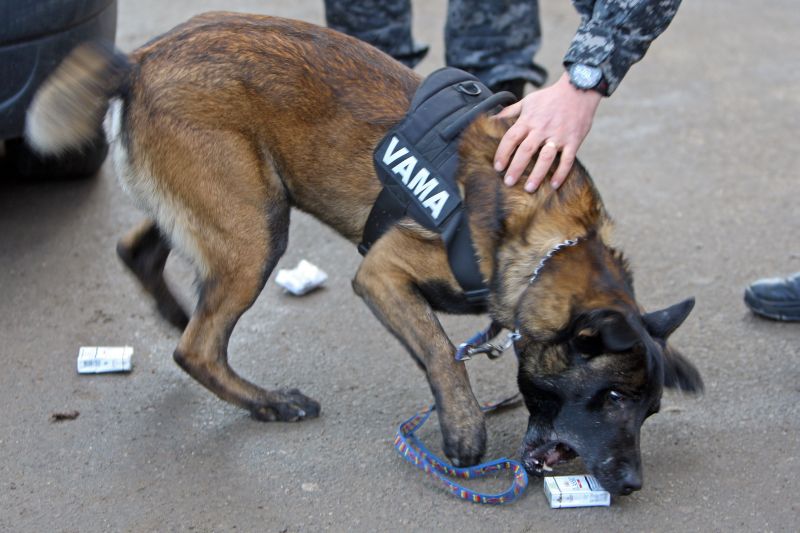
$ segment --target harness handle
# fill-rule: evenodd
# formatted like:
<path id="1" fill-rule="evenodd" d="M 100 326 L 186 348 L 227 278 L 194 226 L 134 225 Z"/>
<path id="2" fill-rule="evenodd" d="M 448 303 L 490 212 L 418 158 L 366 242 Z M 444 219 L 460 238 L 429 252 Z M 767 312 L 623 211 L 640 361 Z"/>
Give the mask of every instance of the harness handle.
<path id="1" fill-rule="evenodd" d="M 463 131 L 469 124 L 477 118 L 477 116 L 499 105 L 509 105 L 515 103 L 517 100 L 513 93 L 507 91 L 503 91 L 492 95 L 477 104 L 447 127 L 441 133 L 441 137 L 446 141 L 450 141 Z"/>

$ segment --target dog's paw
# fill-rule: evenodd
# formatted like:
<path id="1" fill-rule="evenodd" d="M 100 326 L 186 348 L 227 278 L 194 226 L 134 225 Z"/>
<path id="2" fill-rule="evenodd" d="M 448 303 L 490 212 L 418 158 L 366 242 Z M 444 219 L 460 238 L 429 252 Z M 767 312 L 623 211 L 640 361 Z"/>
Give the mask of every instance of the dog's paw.
<path id="1" fill-rule="evenodd" d="M 304 395 L 297 389 L 281 389 L 270 393 L 269 399 L 250 408 L 251 416 L 259 421 L 281 421 L 290 422 L 299 421 L 308 418 L 315 418 L 319 416 L 321 408 L 318 402 Z"/>
<path id="2" fill-rule="evenodd" d="M 487 440 L 485 425 L 482 413 L 478 410 L 477 415 L 458 417 L 454 420 L 441 419 L 441 424 L 443 436 L 443 451 L 452 464 L 457 467 L 468 467 L 479 463 L 485 453 Z"/>

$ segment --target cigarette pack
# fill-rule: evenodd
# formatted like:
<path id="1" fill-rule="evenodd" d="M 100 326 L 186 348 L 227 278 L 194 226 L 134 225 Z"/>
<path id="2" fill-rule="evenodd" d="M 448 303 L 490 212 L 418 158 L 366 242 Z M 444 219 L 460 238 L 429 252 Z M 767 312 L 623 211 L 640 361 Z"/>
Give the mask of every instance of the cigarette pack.
<path id="1" fill-rule="evenodd" d="M 91 374 L 117 372 L 127 372 L 131 370 L 131 357 L 133 353 L 133 348 L 128 346 L 122 347 L 80 347 L 77 363 L 77 372 L 83 374 Z"/>
<path id="2" fill-rule="evenodd" d="M 592 506 L 610 506 L 610 494 L 601 487 L 594 476 L 586 475 L 571 475 L 569 476 L 561 476 L 545 477 L 544 482 L 544 489 L 551 508 L 585 507 Z"/>

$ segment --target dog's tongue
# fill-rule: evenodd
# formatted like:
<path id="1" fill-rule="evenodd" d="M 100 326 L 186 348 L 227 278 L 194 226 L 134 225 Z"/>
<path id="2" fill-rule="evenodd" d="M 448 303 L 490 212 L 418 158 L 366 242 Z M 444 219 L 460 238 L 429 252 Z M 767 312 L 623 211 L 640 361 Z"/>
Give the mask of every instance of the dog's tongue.
<path id="1" fill-rule="evenodd" d="M 577 456 L 576 452 L 567 446 L 561 443 L 557 444 L 546 452 L 543 458 L 545 465 L 552 466 L 561 462 L 569 460 Z"/>
<path id="2" fill-rule="evenodd" d="M 558 463 L 561 457 L 561 445 L 558 445 L 547 451 L 544 457 L 544 463 L 550 466 L 554 465 Z"/>
<path id="3" fill-rule="evenodd" d="M 544 450 L 542 447 L 538 448 L 528 448 L 522 455 L 522 461 L 527 471 L 532 474 L 541 476 L 545 472 L 552 471 L 552 467 L 556 465 L 569 460 L 577 456 L 577 453 L 567 445 L 561 443 L 557 443 Z"/>

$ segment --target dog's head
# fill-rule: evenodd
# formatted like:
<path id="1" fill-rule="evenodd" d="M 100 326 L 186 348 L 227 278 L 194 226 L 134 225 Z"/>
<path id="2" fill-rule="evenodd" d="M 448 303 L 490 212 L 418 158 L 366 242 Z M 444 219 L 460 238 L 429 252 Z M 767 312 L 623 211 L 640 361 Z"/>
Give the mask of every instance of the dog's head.
<path id="1" fill-rule="evenodd" d="M 522 460 L 529 472 L 540 475 L 554 465 L 579 455 L 600 484 L 612 494 L 628 494 L 642 487 L 642 469 L 640 449 L 640 429 L 645 419 L 658 412 L 664 386 L 699 393 L 703 386 L 698 370 L 667 342 L 668 337 L 685 319 L 693 308 L 694 300 L 690 299 L 657 312 L 640 313 L 635 303 L 627 267 L 620 255 L 596 241 L 560 253 L 547 267 L 551 272 L 525 291 L 516 311 L 516 320 L 520 336 L 514 343 L 519 362 L 518 382 L 530 414 L 522 449 Z"/>

